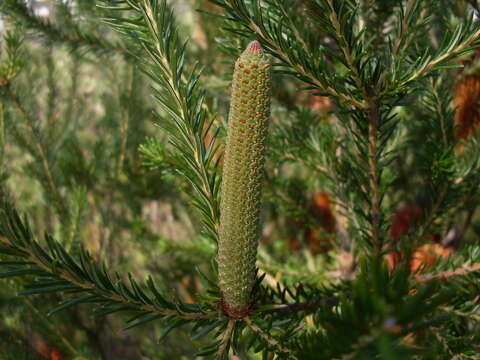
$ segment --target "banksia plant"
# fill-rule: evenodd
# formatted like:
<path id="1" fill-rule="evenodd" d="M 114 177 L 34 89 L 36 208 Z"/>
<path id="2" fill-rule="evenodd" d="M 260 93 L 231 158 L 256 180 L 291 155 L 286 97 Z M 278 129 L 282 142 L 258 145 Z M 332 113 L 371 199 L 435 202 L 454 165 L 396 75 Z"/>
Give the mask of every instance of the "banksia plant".
<path id="1" fill-rule="evenodd" d="M 261 191 L 263 176 L 264 155 L 270 108 L 270 64 L 258 41 L 253 41 L 247 47 L 235 64 L 224 162 L 220 211 L 220 223 L 218 253 L 218 262 L 219 280 L 225 314 L 235 318 L 240 318 L 246 315 L 251 304 L 251 295 L 256 276 L 256 255 L 260 232 Z"/>
<path id="2" fill-rule="evenodd" d="M 480 359 L 480 327 L 480 211 L 479 111 L 480 81 L 476 62 L 458 62 L 480 46 L 479 0 L 298 0 L 41 0 L 0 0 L 0 312 L 0 359 L 13 360 L 21 356 L 76 359 L 116 359 L 315 360 L 348 359 L 417 360 Z M 288 248 L 291 239 L 309 243 L 302 248 Z M 127 332 L 115 331 L 123 314 Z M 461 79 L 453 67 L 468 66 Z M 253 40 L 239 57 L 238 45 Z M 92 321 L 90 314 L 110 316 Z M 229 122 L 219 121 L 229 109 Z M 234 60 L 233 90 L 229 81 Z M 275 69 L 275 87 L 270 84 Z M 201 24 L 190 23 L 201 16 Z"/>

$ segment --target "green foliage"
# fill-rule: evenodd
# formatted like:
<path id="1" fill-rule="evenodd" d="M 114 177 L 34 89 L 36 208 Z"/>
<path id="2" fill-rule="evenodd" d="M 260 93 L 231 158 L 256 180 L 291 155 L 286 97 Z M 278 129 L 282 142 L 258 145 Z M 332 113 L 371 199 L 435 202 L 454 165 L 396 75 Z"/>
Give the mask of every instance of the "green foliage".
<path id="1" fill-rule="evenodd" d="M 158 87 L 153 87 L 154 95 L 165 114 L 157 115 L 160 119 L 159 125 L 169 134 L 169 139 L 176 152 L 171 155 L 175 168 L 190 183 L 194 191 L 190 195 L 194 205 L 200 210 L 208 236 L 215 240 L 217 239 L 219 211 L 218 206 L 219 178 L 217 174 L 218 163 L 214 159 L 218 146 L 216 142 L 217 132 L 207 141 L 207 136 L 214 123 L 215 118 L 214 114 L 205 110 L 204 105 L 206 93 L 198 86 L 199 72 L 197 64 L 190 65 L 190 69 L 185 57 L 184 45 L 180 41 L 173 13 L 165 1 L 150 3 L 146 2 L 114 1 L 114 5 L 105 8 L 124 12 L 130 10 L 133 14 L 132 18 L 114 17 L 107 19 L 117 30 L 127 33 L 131 38 L 138 39 L 148 56 L 143 69 Z M 148 158 L 149 151 L 144 151 Z M 154 161 L 150 156 L 150 161 Z"/>
<path id="2" fill-rule="evenodd" d="M 115 0 L 30 3 L 18 0 L 4 0 L 0 5 L 2 31 L 0 61 L 0 306 L 6 318 L 0 326 L 0 357 L 8 359 L 21 352 L 49 358 L 55 349 L 73 359 L 190 359 L 194 357 L 256 359 L 475 359 L 479 357 L 480 311 L 478 302 L 480 261 L 478 204 L 480 176 L 478 131 L 465 138 L 458 137 L 458 127 L 466 122 L 476 126 L 475 110 L 480 94 L 458 92 L 458 83 L 466 75 L 475 80 L 480 27 L 473 14 L 479 10 L 477 1 L 446 2 L 405 0 L 305 0 L 295 3 L 285 0 Z M 248 42 L 257 40 L 273 60 L 271 127 L 266 141 L 266 166 L 256 168 L 257 179 L 264 176 L 262 228 L 258 254 L 250 248 L 248 269 L 255 280 L 246 287 L 251 305 L 237 317 L 227 313 L 216 253 L 222 226 L 220 203 L 240 189 L 220 186 L 223 169 L 222 149 L 232 118 L 227 121 L 233 64 Z M 461 107 L 472 106 L 472 119 L 459 117 Z M 230 280 L 235 291 L 245 290 L 245 283 Z M 231 262 L 229 272 L 244 271 Z M 40 6 L 48 8 L 48 15 L 41 15 Z"/>

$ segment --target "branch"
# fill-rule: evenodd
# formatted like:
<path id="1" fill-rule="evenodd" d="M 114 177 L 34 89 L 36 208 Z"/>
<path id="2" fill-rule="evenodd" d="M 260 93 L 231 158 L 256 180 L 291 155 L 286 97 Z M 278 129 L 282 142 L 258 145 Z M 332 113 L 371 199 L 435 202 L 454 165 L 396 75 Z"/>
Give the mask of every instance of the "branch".
<path id="1" fill-rule="evenodd" d="M 480 271 L 480 263 L 472 265 L 465 265 L 459 268 L 453 270 L 443 271 L 443 272 L 427 274 L 415 276 L 414 279 L 415 281 L 422 282 L 428 281 L 434 279 L 444 279 L 449 278 L 455 276 L 461 276 L 468 275 L 475 272 Z"/>
<path id="2" fill-rule="evenodd" d="M 60 190 L 53 173 L 52 165 L 49 159 L 47 150 L 45 147 L 35 123 L 31 116 L 20 101 L 17 95 L 10 90 L 7 91 L 6 96 L 19 110 L 25 119 L 27 127 L 32 136 L 34 148 L 31 149 L 36 151 L 36 153 L 32 152 L 33 157 L 38 157 L 41 162 L 41 167 L 44 173 L 48 186 L 46 193 L 50 193 L 54 200 L 55 207 L 62 224 L 66 225 L 68 218 L 68 209 L 60 193 Z"/>
<path id="3" fill-rule="evenodd" d="M 50 251 L 45 250 L 34 238 L 28 225 L 22 222 L 15 210 L 6 204 L 0 212 L 0 251 L 5 254 L 21 258 L 25 261 L 14 261 L 0 262 L 0 266 L 8 267 L 8 271 L 0 274 L 0 278 L 28 275 L 35 275 L 39 278 L 20 294 L 26 295 L 53 292 L 62 292 L 83 293 L 82 296 L 62 302 L 59 307 L 50 311 L 50 315 L 74 305 L 82 303 L 99 303 L 104 304 L 97 310 L 101 314 L 108 314 L 121 311 L 136 311 L 142 319 L 128 326 L 130 328 L 158 318 L 172 317 L 183 320 L 206 319 L 211 319 L 219 314 L 214 306 L 210 312 L 205 312 L 199 304 L 184 304 L 180 300 L 168 301 L 158 292 L 151 278 L 146 282 L 153 296 L 147 295 L 129 273 L 130 288 L 125 285 L 117 273 L 117 281 L 113 282 L 105 267 L 97 265 L 83 249 L 80 253 L 80 259 L 76 260 L 68 254 L 60 244 L 47 235 L 46 240 Z"/>
<path id="4" fill-rule="evenodd" d="M 61 342 L 65 348 L 69 351 L 71 355 L 78 355 L 78 351 L 60 330 L 60 329 L 47 318 L 44 313 L 43 313 L 34 305 L 30 299 L 24 298 L 23 300 L 30 309 L 42 322 L 43 326 L 47 327 L 49 333 L 54 334 Z"/>
<path id="5" fill-rule="evenodd" d="M 346 93 L 339 92 L 331 86 L 325 80 L 320 79 L 309 71 L 301 61 L 297 61 L 292 54 L 287 53 L 279 40 L 275 38 L 270 34 L 280 32 L 281 29 L 272 29 L 270 32 L 246 11 L 242 11 L 236 1 L 232 0 L 225 0 L 221 1 L 215 0 L 209 0 L 222 6 L 233 13 L 243 21 L 243 25 L 249 30 L 258 36 L 260 41 L 279 59 L 285 64 L 297 72 L 302 80 L 316 87 L 319 91 L 329 95 L 354 106 L 360 109 L 364 109 L 368 106 L 363 102 L 358 100 Z M 258 3 L 254 13 L 258 13 L 262 20 L 261 9 Z M 282 40 L 291 48 L 291 42 L 299 40 L 290 38 L 288 41 Z"/>
<path id="6" fill-rule="evenodd" d="M 351 51 L 350 50 L 350 46 L 347 40 L 341 24 L 334 7 L 334 0 L 326 0 L 326 4 L 328 5 L 330 20 L 333 27 L 335 31 L 339 45 L 345 57 L 346 62 L 350 71 L 353 73 L 356 84 L 362 95 L 364 101 L 368 105 L 370 98 L 368 94 L 364 83 L 360 75 L 359 67 L 355 64 L 355 60 Z M 362 109 L 366 109 L 366 105 L 359 108 Z"/>
<path id="7" fill-rule="evenodd" d="M 233 331 L 235 327 L 236 321 L 231 319 L 228 323 L 227 328 L 222 339 L 222 341 L 217 352 L 217 357 L 220 359 L 224 359 L 224 356 L 229 355 L 225 353 L 228 351 L 229 345 Z"/>
<path id="8" fill-rule="evenodd" d="M 423 61 L 417 70 L 406 79 L 395 85 L 398 87 L 405 87 L 409 83 L 418 79 L 428 74 L 453 57 L 458 56 L 463 53 L 471 50 L 471 49 L 480 38 L 480 28 L 475 31 L 463 41 L 457 44 L 456 43 L 461 37 L 461 26 L 459 26 L 453 35 L 450 43 L 445 50 L 441 52 L 438 56 L 431 60 L 429 56 Z"/>
<path id="9" fill-rule="evenodd" d="M 410 25 L 409 23 L 410 17 L 414 12 L 416 8 L 421 3 L 414 0 L 408 0 L 405 7 L 405 11 L 403 15 L 402 22 L 400 28 L 400 33 L 393 46 L 392 55 L 394 58 L 399 54 L 400 50 L 407 48 L 410 42 L 414 37 L 414 32 L 410 33 Z M 419 20 L 421 20 L 426 11 L 422 11 L 421 16 Z"/>
<path id="10" fill-rule="evenodd" d="M 106 4 L 105 8 L 115 11 L 130 10 L 135 16 L 131 18 L 122 15 L 105 20 L 112 26 L 121 32 L 129 34 L 135 41 L 140 41 L 147 54 L 147 60 L 144 65 L 144 69 L 156 85 L 153 89 L 155 97 L 166 114 L 162 119 L 161 125 L 168 133 L 170 142 L 175 150 L 176 169 L 196 191 L 191 196 L 194 204 L 201 212 L 204 225 L 211 238 L 218 240 L 219 210 L 218 195 L 220 183 L 217 173 L 218 160 L 222 157 L 218 156 L 217 131 L 210 137 L 215 117 L 205 109 L 205 92 L 199 88 L 198 82 L 200 73 L 195 65 L 191 71 L 187 72 L 185 62 L 185 44 L 181 45 L 173 12 L 168 6 L 165 0 L 155 1 L 142 0 L 137 2 L 126 0 L 119 0 L 114 7 Z"/>
<path id="11" fill-rule="evenodd" d="M 244 318 L 244 320 L 251 329 L 256 333 L 265 341 L 271 346 L 275 347 L 276 348 L 282 353 L 288 356 L 288 359 L 297 360 L 298 360 L 298 358 L 292 354 L 292 352 L 288 349 L 282 346 L 278 341 L 273 338 L 267 333 L 262 330 L 259 326 L 254 323 L 250 317 L 248 317 Z"/>
<path id="12" fill-rule="evenodd" d="M 291 67 L 302 76 L 310 83 L 316 86 L 318 90 L 348 103 L 350 103 L 356 107 L 362 109 L 366 108 L 365 104 L 350 96 L 344 93 L 337 92 L 334 88 L 325 83 L 322 82 L 307 71 L 305 67 L 301 64 L 291 61 L 291 57 L 285 52 L 282 49 L 278 44 L 274 43 L 272 38 L 269 38 L 269 34 L 263 31 L 257 24 L 250 20 L 249 28 L 257 34 L 260 38 L 269 48 L 275 52 L 278 58 Z"/>
<path id="13" fill-rule="evenodd" d="M 377 154 L 378 150 L 378 122 L 380 117 L 378 104 L 376 104 L 374 100 L 370 100 L 369 120 L 368 131 L 368 154 L 370 174 L 370 189 L 372 193 L 371 196 L 371 212 L 370 231 L 373 243 L 376 248 L 377 255 L 382 251 L 382 245 L 380 241 L 381 202 L 381 196 L 379 187 L 380 185 L 380 177 Z"/>
<path id="14" fill-rule="evenodd" d="M 322 305 L 337 306 L 340 301 L 340 297 L 336 296 L 325 298 L 318 300 L 307 302 L 291 304 L 280 304 L 264 305 L 269 310 L 262 311 L 262 313 L 270 313 L 281 314 L 291 312 L 304 312 L 307 314 L 316 311 Z"/>
<path id="15" fill-rule="evenodd" d="M 380 176 L 377 153 L 378 151 L 378 139 L 380 112 L 378 101 L 375 96 L 370 94 L 364 81 L 361 75 L 360 70 L 353 55 L 345 32 L 335 9 L 334 0 L 325 0 L 329 11 L 329 17 L 339 44 L 344 56 L 349 69 L 352 73 L 357 87 L 362 95 L 363 99 L 367 106 L 359 109 L 368 112 L 368 160 L 370 173 L 371 209 L 370 234 L 377 253 L 381 252 L 382 245 L 380 242 L 381 201 L 380 186 Z"/>

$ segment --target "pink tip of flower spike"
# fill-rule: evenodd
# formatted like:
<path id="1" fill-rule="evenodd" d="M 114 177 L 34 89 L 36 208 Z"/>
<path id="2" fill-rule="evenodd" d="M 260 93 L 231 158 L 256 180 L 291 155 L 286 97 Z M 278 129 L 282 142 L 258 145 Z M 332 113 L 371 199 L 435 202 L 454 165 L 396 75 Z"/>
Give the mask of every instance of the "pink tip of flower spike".
<path id="1" fill-rule="evenodd" d="M 263 51 L 262 47 L 259 41 L 255 40 L 254 40 L 247 46 L 246 51 L 252 52 L 255 53 L 262 53 Z"/>

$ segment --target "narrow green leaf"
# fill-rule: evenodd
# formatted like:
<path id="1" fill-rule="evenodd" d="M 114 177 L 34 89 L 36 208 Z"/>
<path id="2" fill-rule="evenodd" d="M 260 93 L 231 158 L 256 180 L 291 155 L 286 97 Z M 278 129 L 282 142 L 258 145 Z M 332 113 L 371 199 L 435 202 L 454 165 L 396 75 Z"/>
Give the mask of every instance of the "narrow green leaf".
<path id="1" fill-rule="evenodd" d="M 185 324 L 189 323 L 189 320 L 181 319 L 179 320 L 177 320 L 173 323 L 164 329 L 163 330 L 157 342 L 157 343 L 161 343 L 168 335 L 172 330 Z"/>
<path id="2" fill-rule="evenodd" d="M 127 330 L 140 325 L 144 324 L 148 322 L 153 321 L 162 317 L 164 316 L 160 314 L 156 314 L 149 317 L 147 317 L 127 326 L 123 328 L 123 330 Z"/>

